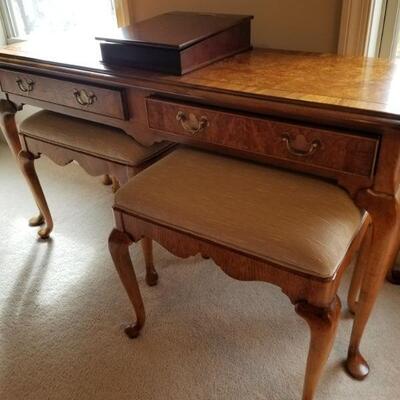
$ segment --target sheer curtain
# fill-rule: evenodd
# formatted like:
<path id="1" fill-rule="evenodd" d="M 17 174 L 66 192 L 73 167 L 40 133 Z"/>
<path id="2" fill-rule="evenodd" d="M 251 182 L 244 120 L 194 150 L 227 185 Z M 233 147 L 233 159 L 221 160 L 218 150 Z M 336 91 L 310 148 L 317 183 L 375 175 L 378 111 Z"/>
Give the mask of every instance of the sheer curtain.
<path id="1" fill-rule="evenodd" d="M 115 0 L 115 9 L 117 20 L 118 25 L 119 27 L 123 27 L 131 24 L 134 22 L 133 15 L 133 1 L 135 0 Z"/>

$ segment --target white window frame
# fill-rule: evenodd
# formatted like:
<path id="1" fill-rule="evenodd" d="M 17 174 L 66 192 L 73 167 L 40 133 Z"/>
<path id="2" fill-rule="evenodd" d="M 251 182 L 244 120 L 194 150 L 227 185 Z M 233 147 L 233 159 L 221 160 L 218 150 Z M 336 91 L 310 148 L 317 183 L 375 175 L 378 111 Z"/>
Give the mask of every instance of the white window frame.
<path id="1" fill-rule="evenodd" d="M 367 56 L 387 58 L 393 58 L 396 54 L 396 49 L 399 36 L 400 24 L 400 0 L 343 0 L 340 32 L 338 46 L 338 53 L 342 55 L 361 56 Z"/>
<path id="2" fill-rule="evenodd" d="M 375 0 L 343 0 L 341 20 L 338 48 L 338 53 L 342 55 L 349 55 L 353 56 L 362 55 L 366 55 L 369 43 L 371 30 L 371 23 L 375 5 Z"/>
<path id="3" fill-rule="evenodd" d="M 396 56 L 400 30 L 400 0 L 386 0 L 385 14 L 384 12 L 381 19 L 381 31 L 380 44 L 377 50 L 375 55 L 379 57 L 388 58 L 393 58 Z"/>
<path id="4" fill-rule="evenodd" d="M 11 43 L 23 41 L 23 38 L 19 38 L 17 35 L 17 31 L 15 26 L 13 22 L 15 19 L 12 9 L 9 5 L 7 0 L 0 0 L 0 5 L 1 17 L 3 28 L 5 32 L 7 43 Z"/>

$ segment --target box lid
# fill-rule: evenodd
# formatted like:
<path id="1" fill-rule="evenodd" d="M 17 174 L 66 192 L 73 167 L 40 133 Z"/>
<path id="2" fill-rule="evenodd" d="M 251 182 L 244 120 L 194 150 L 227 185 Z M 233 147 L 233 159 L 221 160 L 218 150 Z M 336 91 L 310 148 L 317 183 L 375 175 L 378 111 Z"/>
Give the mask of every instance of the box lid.
<path id="1" fill-rule="evenodd" d="M 97 36 L 96 39 L 113 43 L 128 44 L 145 46 L 169 48 L 178 50 L 182 50 L 209 37 L 226 30 L 242 22 L 253 18 L 252 16 L 246 15 L 212 14 L 181 12 L 169 12 L 143 21 L 130 26 L 118 29 L 109 34 L 102 36 Z"/>

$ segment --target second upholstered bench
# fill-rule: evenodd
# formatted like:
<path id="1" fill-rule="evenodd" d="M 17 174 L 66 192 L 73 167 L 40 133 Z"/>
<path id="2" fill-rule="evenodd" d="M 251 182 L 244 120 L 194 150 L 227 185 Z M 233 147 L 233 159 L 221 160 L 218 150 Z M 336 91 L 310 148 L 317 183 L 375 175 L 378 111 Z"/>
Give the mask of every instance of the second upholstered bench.
<path id="1" fill-rule="evenodd" d="M 39 230 L 39 234 L 43 239 L 48 237 L 53 228 L 53 221 L 45 197 L 34 168 L 34 160 L 44 154 L 58 165 L 65 165 L 75 160 L 86 172 L 93 176 L 106 175 L 112 176 L 116 185 L 125 183 L 133 176 L 161 157 L 173 145 L 167 141 L 148 147 L 143 146 L 120 129 L 44 110 L 36 113 L 24 120 L 18 129 L 23 149 L 19 155 L 23 170 L 30 186 L 41 214 L 30 221 L 31 226 L 46 225 Z"/>

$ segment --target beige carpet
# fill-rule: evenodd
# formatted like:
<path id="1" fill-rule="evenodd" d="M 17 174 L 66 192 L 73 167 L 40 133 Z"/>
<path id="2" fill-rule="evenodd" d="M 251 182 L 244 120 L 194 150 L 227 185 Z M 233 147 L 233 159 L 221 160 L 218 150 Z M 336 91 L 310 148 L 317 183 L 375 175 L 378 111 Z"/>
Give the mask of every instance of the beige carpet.
<path id="1" fill-rule="evenodd" d="M 26 219 L 36 212 L 31 196 L 6 147 L 0 144 L 0 400 L 90 400 L 94 399 L 143 400 L 190 400 L 194 399 L 289 400 L 300 399 L 308 342 L 308 329 L 280 290 L 267 284 L 237 282 L 226 276 L 210 262 L 197 257 L 184 260 L 177 259 L 157 245 L 155 255 L 161 283 L 155 288 L 147 288 L 143 281 L 143 262 L 139 249 L 133 249 L 133 256 L 138 272 L 147 311 L 147 323 L 139 339 L 130 342 L 122 333 L 122 323 L 132 320 L 130 305 L 118 279 L 107 249 L 107 238 L 113 223 L 111 212 L 112 195 L 110 189 L 99 184 L 99 180 L 86 176 L 76 164 L 65 168 L 56 167 L 46 159 L 38 161 L 38 170 L 55 219 L 55 230 L 52 241 L 45 243 L 37 241 L 35 229 L 27 227 Z M 340 366 L 345 356 L 351 327 L 351 320 L 344 309 L 338 336 L 317 396 L 319 400 L 400 399 L 400 288 L 386 283 L 363 343 L 363 349 L 373 369 L 369 378 L 362 383 L 351 380 Z M 342 291 L 342 299 L 348 284 L 347 278 Z"/>

